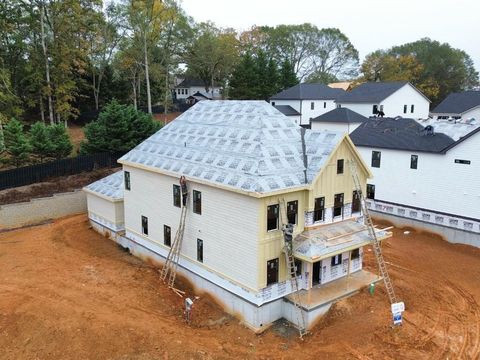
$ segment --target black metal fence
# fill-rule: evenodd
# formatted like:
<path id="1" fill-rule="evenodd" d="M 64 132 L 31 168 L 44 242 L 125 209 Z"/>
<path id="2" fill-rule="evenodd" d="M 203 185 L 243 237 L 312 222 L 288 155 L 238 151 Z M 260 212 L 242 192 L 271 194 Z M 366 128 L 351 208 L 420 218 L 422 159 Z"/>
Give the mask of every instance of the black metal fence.
<path id="1" fill-rule="evenodd" d="M 73 158 L 68 158 L 49 162 L 5 171 L 0 171 L 0 190 L 37 183 L 52 178 L 62 176 L 78 174 L 82 172 L 86 172 L 98 169 L 117 166 L 117 160 L 124 154 L 120 153 L 100 153 L 98 154 L 86 155 Z"/>

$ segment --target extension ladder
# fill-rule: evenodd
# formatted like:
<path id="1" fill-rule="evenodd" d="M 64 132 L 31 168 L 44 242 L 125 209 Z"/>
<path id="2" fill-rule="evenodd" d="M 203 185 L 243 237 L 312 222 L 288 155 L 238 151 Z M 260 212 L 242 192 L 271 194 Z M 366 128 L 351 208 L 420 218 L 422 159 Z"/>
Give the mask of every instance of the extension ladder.
<path id="1" fill-rule="evenodd" d="M 352 176 L 356 192 L 359 195 L 363 214 L 365 221 L 365 225 L 367 226 L 369 235 L 372 240 L 372 244 L 379 269 L 380 273 L 383 278 L 389 299 L 390 303 L 392 304 L 397 302 L 392 282 L 388 273 L 387 269 L 382 253 L 380 242 L 377 237 L 371 216 L 364 197 L 362 189 L 360 180 L 358 175 L 356 163 L 354 160 L 350 160 L 349 163 Z"/>
<path id="2" fill-rule="evenodd" d="M 172 243 L 167 257 L 164 265 L 161 272 L 161 279 L 164 283 L 168 279 L 168 286 L 175 290 L 174 285 L 178 263 L 180 255 L 182 244 L 184 232 L 185 224 L 185 220 L 187 212 L 187 206 L 182 206 L 179 226 L 176 233 L 173 243 Z"/>
<path id="3" fill-rule="evenodd" d="M 300 338 L 303 339 L 303 336 L 307 334 L 306 321 L 301 306 L 301 300 L 299 292 L 298 280 L 294 258 L 293 253 L 293 246 L 292 242 L 293 238 L 293 224 L 288 224 L 288 218 L 286 212 L 285 200 L 283 198 L 278 200 L 283 210 L 281 211 L 282 219 L 282 230 L 284 234 L 284 250 L 288 272 L 291 284 L 293 301 L 297 318 L 297 325 L 299 332 Z"/>

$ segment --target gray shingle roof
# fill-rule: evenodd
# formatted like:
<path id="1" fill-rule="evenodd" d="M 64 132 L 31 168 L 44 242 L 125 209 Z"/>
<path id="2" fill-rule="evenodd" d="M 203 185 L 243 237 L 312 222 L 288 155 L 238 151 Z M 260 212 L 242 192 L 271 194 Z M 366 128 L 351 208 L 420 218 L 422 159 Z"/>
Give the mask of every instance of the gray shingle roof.
<path id="1" fill-rule="evenodd" d="M 188 180 L 197 180 L 224 187 L 246 192 L 267 193 L 288 188 L 300 187 L 311 183 L 344 135 L 340 132 L 306 130 L 304 137 L 306 150 L 304 154 L 302 147 L 302 129 L 291 120 L 265 101 L 233 101 L 220 100 L 199 102 L 121 158 L 118 162 L 133 166 L 138 165 L 175 176 L 185 175 Z M 304 155 L 307 157 L 307 169 L 304 164 Z"/>
<path id="2" fill-rule="evenodd" d="M 356 146 L 363 146 L 377 148 L 404 150 L 423 152 L 443 153 L 446 148 L 455 143 L 452 138 L 442 133 L 436 133 L 433 135 L 425 135 L 424 127 L 416 121 L 412 119 L 401 118 L 397 119 L 389 118 L 373 118 L 363 123 L 349 135 Z"/>
<path id="3" fill-rule="evenodd" d="M 447 96 L 432 112 L 433 113 L 460 114 L 465 112 L 480 105 L 480 91 L 475 91 L 466 91 L 458 93 L 453 93 Z"/>
<path id="4" fill-rule="evenodd" d="M 396 81 L 392 82 L 369 82 L 361 84 L 350 91 L 345 93 L 340 97 L 337 100 L 338 103 L 378 103 L 380 102 L 407 84 L 407 81 Z"/>
<path id="5" fill-rule="evenodd" d="M 275 105 L 274 107 L 286 116 L 297 116 L 301 115 L 299 112 L 289 105 Z"/>
<path id="6" fill-rule="evenodd" d="M 205 83 L 202 80 L 193 78 L 186 78 L 175 87 L 177 88 L 181 88 L 198 87 L 205 87 Z"/>
<path id="7" fill-rule="evenodd" d="M 331 88 L 326 85 L 322 84 L 302 83 L 303 84 L 298 84 L 279 93 L 271 97 L 271 100 L 334 100 L 346 92 L 341 89 L 337 89 Z"/>
<path id="8" fill-rule="evenodd" d="M 340 123 L 361 123 L 369 119 L 347 108 L 336 108 L 315 118 L 310 121 L 313 122 L 319 122 Z"/>

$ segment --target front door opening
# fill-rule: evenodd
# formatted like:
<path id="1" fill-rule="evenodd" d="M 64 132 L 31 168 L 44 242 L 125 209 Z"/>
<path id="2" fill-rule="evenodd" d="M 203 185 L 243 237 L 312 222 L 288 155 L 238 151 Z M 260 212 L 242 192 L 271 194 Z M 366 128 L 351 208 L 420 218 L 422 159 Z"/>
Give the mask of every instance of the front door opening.
<path id="1" fill-rule="evenodd" d="M 321 261 L 317 261 L 319 262 L 314 262 L 313 265 L 312 283 L 313 285 L 317 285 L 321 283 L 321 275 L 320 277 L 321 271 L 320 272 L 321 266 Z"/>

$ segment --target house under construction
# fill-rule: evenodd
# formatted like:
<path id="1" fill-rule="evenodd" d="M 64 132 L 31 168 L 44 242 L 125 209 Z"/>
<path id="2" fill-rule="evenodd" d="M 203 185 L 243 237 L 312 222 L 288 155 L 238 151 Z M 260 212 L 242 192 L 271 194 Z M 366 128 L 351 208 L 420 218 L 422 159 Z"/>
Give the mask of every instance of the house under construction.
<path id="1" fill-rule="evenodd" d="M 208 292 L 221 302 L 226 310 L 241 317 L 244 323 L 256 331 L 261 331 L 274 321 L 283 317 L 305 330 L 337 300 L 380 278 L 362 269 L 363 247 L 372 242 L 372 236 L 379 240 L 391 237 L 390 231 L 366 227 L 359 190 L 365 191 L 366 181 L 371 175 L 348 135 L 338 132 L 305 130 L 264 101 L 204 101 L 197 104 L 118 160 L 124 169 L 84 188 L 87 193 L 89 218 L 95 229 L 110 236 L 134 254 L 168 261 L 162 275 L 174 287 L 175 273 L 180 273 L 190 279 L 197 289 Z M 186 177 L 188 193 L 184 207 L 179 179 L 182 175 Z"/>

